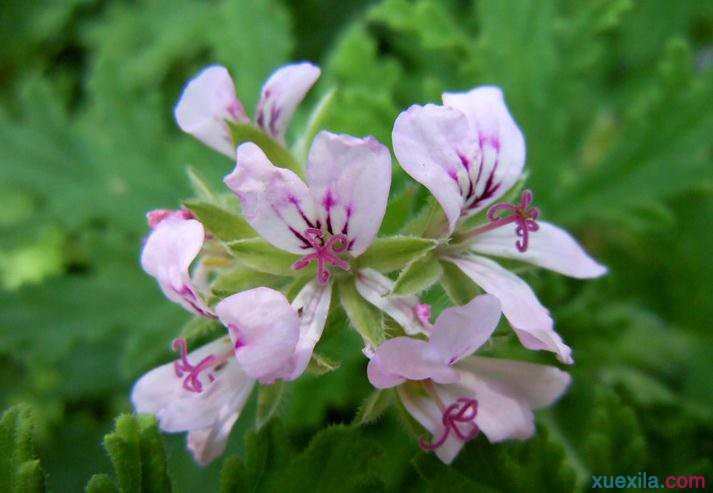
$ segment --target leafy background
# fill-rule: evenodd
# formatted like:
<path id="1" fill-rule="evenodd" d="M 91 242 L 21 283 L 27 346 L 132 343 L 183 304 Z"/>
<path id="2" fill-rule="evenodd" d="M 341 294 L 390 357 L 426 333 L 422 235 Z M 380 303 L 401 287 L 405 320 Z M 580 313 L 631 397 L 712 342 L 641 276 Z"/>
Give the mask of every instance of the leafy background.
<path id="1" fill-rule="evenodd" d="M 175 491 L 275 491 L 373 491 L 448 490 L 567 491 L 589 487 L 591 474 L 704 474 L 713 480 L 713 360 L 710 356 L 713 272 L 713 168 L 711 142 L 713 131 L 713 3 L 700 1 L 634 0 L 447 0 L 328 1 L 176 0 L 5 0 L 0 9 L 0 407 L 15 406 L 0 422 L 0 485 L 25 490 L 81 491 L 94 473 L 90 490 L 163 491 L 171 484 Z M 167 346 L 189 317 L 162 297 L 153 280 L 141 272 L 137 261 L 148 208 L 173 207 L 190 194 L 184 166 L 190 163 L 216 185 L 233 164 L 178 131 L 170 113 L 184 81 L 204 65 L 217 61 L 231 69 L 246 108 L 254 107 L 261 82 L 277 65 L 296 59 L 309 59 L 323 66 L 323 78 L 292 126 L 297 129 L 321 94 L 336 86 L 337 98 L 325 127 L 358 135 L 372 134 L 387 144 L 397 112 L 415 102 L 437 101 L 441 92 L 490 83 L 503 86 L 510 107 L 527 138 L 529 182 L 546 217 L 573 230 L 592 253 L 612 268 L 609 277 L 586 284 L 541 272 L 526 274 L 545 304 L 554 310 L 560 332 L 575 350 L 574 386 L 555 408 L 538 414 L 538 435 L 529 442 L 491 446 L 482 438 L 470 444 L 451 469 L 420 451 L 396 412 L 388 411 L 374 423 L 352 424 L 370 391 L 357 337 L 339 314 L 332 317 L 320 350 L 341 363 L 341 368 L 322 377 L 307 376 L 289 387 L 270 426 L 254 431 L 255 397 L 231 438 L 226 458 L 203 470 L 192 463 L 181 436 L 160 437 L 149 420 L 115 416 L 130 410 L 127 393 L 139 374 L 171 357 Z M 395 167 L 392 207 L 382 232 L 393 233 L 422 205 L 426 197 Z M 554 359 L 512 348 L 516 357 L 551 363 Z"/>

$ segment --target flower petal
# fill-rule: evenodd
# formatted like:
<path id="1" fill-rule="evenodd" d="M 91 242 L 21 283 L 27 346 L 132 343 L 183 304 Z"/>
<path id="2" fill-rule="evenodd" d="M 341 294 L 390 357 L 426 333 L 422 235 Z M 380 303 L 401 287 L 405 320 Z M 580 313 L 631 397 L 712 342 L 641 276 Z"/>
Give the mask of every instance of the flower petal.
<path id="1" fill-rule="evenodd" d="M 444 402 L 454 402 L 457 398 L 465 396 L 477 399 L 478 409 L 475 422 L 490 442 L 498 442 L 509 439 L 526 439 L 532 436 L 535 430 L 533 413 L 526 401 L 518 396 L 510 394 L 506 388 L 488 381 L 468 371 L 459 370 L 460 380 L 458 384 L 438 387 L 443 396 Z"/>
<path id="2" fill-rule="evenodd" d="M 338 234 L 343 233 L 349 238 L 350 252 L 354 257 L 364 252 L 372 242 L 380 227 L 386 208 L 391 180 L 391 159 L 388 149 L 372 137 L 358 138 L 347 135 L 322 131 L 315 137 L 309 153 L 307 171 L 309 187 L 320 212 L 322 223 L 330 233 Z"/>
<path id="3" fill-rule="evenodd" d="M 607 272 L 607 268 L 593 260 L 571 235 L 564 230 L 548 222 L 538 221 L 539 229 L 531 233 L 528 249 L 522 253 L 515 247 L 515 236 L 511 228 L 499 228 L 476 236 L 471 245 L 472 250 L 481 253 L 504 257 L 534 264 L 571 277 L 582 279 L 599 277 Z"/>
<path id="4" fill-rule="evenodd" d="M 394 283 L 391 279 L 372 269 L 360 269 L 356 275 L 356 289 L 362 297 L 391 317 L 402 326 L 407 334 L 412 335 L 420 333 L 428 333 L 428 327 L 425 326 L 423 317 L 419 316 L 423 307 L 419 299 L 414 295 L 396 296 L 391 294 Z"/>
<path id="5" fill-rule="evenodd" d="M 431 333 L 429 344 L 451 365 L 462 358 L 471 354 L 488 340 L 496 328 L 500 319 L 501 310 L 499 300 L 493 295 L 481 295 L 474 298 L 465 305 L 445 309 L 438 318 Z"/>
<path id="6" fill-rule="evenodd" d="M 181 305 L 188 310 L 201 316 L 212 317 L 212 311 L 200 297 L 189 276 L 189 268 L 194 259 L 198 256 L 203 244 L 205 235 L 203 225 L 195 219 L 184 219 L 179 213 L 165 218 L 157 224 L 147 239 L 142 252 L 141 263 L 144 270 L 150 275 L 157 279 L 162 290 L 169 299 Z"/>
<path id="7" fill-rule="evenodd" d="M 324 285 L 313 279 L 305 285 L 293 301 L 292 306 L 299 314 L 299 338 L 295 349 L 291 371 L 285 380 L 294 380 L 303 374 L 310 360 L 316 344 L 319 340 L 323 332 L 329 311 L 332 289 L 331 283 Z"/>
<path id="8" fill-rule="evenodd" d="M 464 395 L 478 400 L 478 411 L 475 422 L 492 443 L 508 439 L 525 439 L 531 437 L 535 430 L 532 410 L 540 408 L 551 404 L 565 392 L 571 380 L 568 374 L 554 367 L 501 359 L 474 357 L 463 359 L 456 367 L 461 379 L 457 384 L 436 387 L 444 391 L 446 403 Z"/>
<path id="9" fill-rule="evenodd" d="M 491 260 L 480 256 L 469 254 L 456 257 L 449 257 L 444 259 L 455 264 L 469 277 L 487 292 L 496 296 L 501 304 L 503 313 L 510 323 L 523 346 L 529 349 L 538 350 L 542 349 L 555 352 L 559 360 L 568 364 L 572 364 L 571 350 L 554 330 L 553 321 L 548 311 L 539 301 L 529 286 L 520 278 Z"/>
<path id="10" fill-rule="evenodd" d="M 463 93 L 443 93 L 442 99 L 445 106 L 459 110 L 465 114 L 480 150 L 475 156 L 475 197 L 468 202 L 468 214 L 478 212 L 501 196 L 510 189 L 521 176 L 525 161 L 525 143 L 523 135 L 509 112 L 500 89 L 493 86 L 482 86 Z"/>
<path id="11" fill-rule="evenodd" d="M 428 342 L 408 337 L 396 337 L 385 341 L 377 347 L 368 365 L 367 372 L 370 381 L 376 388 L 387 388 L 401 383 L 405 380 L 421 380 L 430 379 L 442 383 L 451 383 L 458 380 L 456 374 Z"/>
<path id="12" fill-rule="evenodd" d="M 226 155 L 232 159 L 235 152 L 235 145 L 227 122 L 239 123 L 247 123 L 249 120 L 241 103 L 237 98 L 234 84 L 226 68 L 215 65 L 204 69 L 186 85 L 174 111 L 175 118 L 180 128 L 184 131 L 192 135 L 210 147 Z"/>
<path id="13" fill-rule="evenodd" d="M 292 368 L 291 362 L 299 336 L 299 321 L 296 310 L 292 308 L 283 294 L 270 288 L 260 287 L 235 294 L 226 298 L 216 305 L 216 314 L 229 331 L 235 350 L 235 356 L 240 366 L 247 375 L 268 384 L 279 378 L 284 378 Z"/>
<path id="14" fill-rule="evenodd" d="M 444 426 L 442 422 L 443 411 L 441 410 L 433 396 L 425 392 L 421 387 L 411 384 L 398 386 L 397 392 L 401 401 L 406 409 L 432 436 L 432 440 L 437 440 L 444 432 Z M 465 444 L 454 436 L 451 432 L 448 437 L 442 445 L 433 451 L 445 464 L 450 464 L 455 458 Z M 445 386 L 435 385 L 436 392 L 440 398 L 441 394 L 445 394 Z"/>
<path id="15" fill-rule="evenodd" d="M 132 390 L 131 400 L 137 413 L 150 413 L 157 417 L 161 430 L 168 432 L 178 432 L 203 429 L 224 421 L 234 414 L 241 411 L 250 394 L 255 381 L 244 373 L 234 358 L 230 358 L 223 367 L 213 369 L 214 381 L 205 384 L 203 392 L 198 393 L 187 390 L 183 387 L 182 378 L 176 375 L 173 362 L 163 365 L 148 372 L 137 381 Z M 190 361 L 197 362 L 212 354 L 221 354 L 231 350 L 230 338 L 224 337 L 201 347 L 187 355 Z"/>
<path id="16" fill-rule="evenodd" d="M 233 426 L 239 417 L 239 412 L 234 414 L 210 427 L 202 429 L 190 431 L 187 435 L 187 447 L 196 462 L 203 466 L 207 465 L 222 454 L 226 447 L 229 436 Z"/>
<path id="17" fill-rule="evenodd" d="M 296 174 L 289 170 L 274 166 L 260 148 L 253 143 L 246 143 L 239 146 L 237 152 L 237 163 L 233 172 L 224 178 L 224 182 L 240 199 L 244 217 L 255 230 L 266 240 L 275 246 L 292 253 L 302 253 L 310 246 L 303 234 L 306 229 L 317 226 L 317 218 L 312 198 L 307 187 Z"/>
<path id="18" fill-rule="evenodd" d="M 450 108 L 429 104 L 424 106 L 414 105 L 399 115 L 395 122 L 392 136 L 394 152 L 401 166 L 411 177 L 425 186 L 434 196 L 442 207 L 448 219 L 451 233 L 460 217 L 464 202 L 464 197 L 468 192 L 468 170 L 461 158 L 474 155 L 476 141 L 463 112 Z"/>
<path id="19" fill-rule="evenodd" d="M 262 89 L 256 112 L 255 121 L 264 131 L 280 142 L 284 142 L 284 135 L 287 127 L 298 105 L 304 98 L 306 94 L 319 77 L 321 72 L 319 68 L 311 63 L 304 62 L 284 66 L 275 71 L 268 79 Z"/>
<path id="20" fill-rule="evenodd" d="M 457 368 L 477 375 L 479 379 L 487 381 L 493 387 L 498 386 L 505 392 L 524 400 L 531 409 L 539 409 L 550 405 L 560 397 L 568 387 L 571 381 L 569 374 L 553 366 L 543 365 L 520 361 L 475 356 L 471 356 L 459 362 Z"/>

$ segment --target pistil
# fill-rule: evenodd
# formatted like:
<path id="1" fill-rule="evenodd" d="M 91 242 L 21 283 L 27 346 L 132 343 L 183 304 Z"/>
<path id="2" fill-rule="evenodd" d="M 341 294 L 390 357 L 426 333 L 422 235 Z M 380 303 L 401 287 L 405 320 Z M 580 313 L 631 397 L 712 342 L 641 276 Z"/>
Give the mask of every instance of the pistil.
<path id="1" fill-rule="evenodd" d="M 320 229 L 314 228 L 307 228 L 303 235 L 313 250 L 313 251 L 292 265 L 292 269 L 299 270 L 305 268 L 313 261 L 317 261 L 317 278 L 320 284 L 325 284 L 329 281 L 331 274 L 326 265 L 333 265 L 346 271 L 350 270 L 349 264 L 337 255 L 347 250 L 348 244 L 348 240 L 346 234 L 339 234 L 331 235 L 326 241 L 324 234 Z"/>
<path id="2" fill-rule="evenodd" d="M 465 236 L 466 241 L 471 239 L 479 235 L 499 228 L 514 223 L 516 224 L 515 232 L 518 238 L 515 243 L 517 250 L 522 253 L 526 252 L 529 246 L 529 233 L 537 231 L 540 228 L 536 221 L 539 216 L 539 209 L 536 207 L 530 207 L 533 199 L 533 194 L 528 188 L 522 192 L 519 204 L 500 203 L 490 207 L 487 213 L 489 223 L 469 231 Z"/>

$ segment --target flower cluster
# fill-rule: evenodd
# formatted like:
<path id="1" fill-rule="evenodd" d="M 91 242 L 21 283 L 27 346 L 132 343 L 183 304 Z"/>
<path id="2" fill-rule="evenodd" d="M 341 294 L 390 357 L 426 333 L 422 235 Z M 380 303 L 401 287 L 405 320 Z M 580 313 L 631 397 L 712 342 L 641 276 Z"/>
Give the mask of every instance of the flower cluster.
<path id="1" fill-rule="evenodd" d="M 569 387 L 570 376 L 556 367 L 473 355 L 493 334 L 503 315 L 524 348 L 554 352 L 561 363 L 573 364 L 572 351 L 554 329 L 552 317 L 524 280 L 489 257 L 494 256 L 536 265 L 579 279 L 599 277 L 607 272 L 563 229 L 541 220 L 530 190 L 520 190 L 524 181 L 525 142 L 497 87 L 479 87 L 464 93 L 443 93 L 443 105 L 412 106 L 399 115 L 393 127 L 393 152 L 404 171 L 431 192 L 437 204 L 416 235 L 376 239 L 387 208 L 393 163 L 389 149 L 373 137 L 356 137 L 324 131 L 315 134 L 303 168 L 285 146 L 285 130 L 295 110 L 321 73 L 309 62 L 280 67 L 264 84 L 252 123 L 238 97 L 228 70 L 217 65 L 206 68 L 187 84 L 174 112 L 180 128 L 235 161 L 235 168 L 223 181 L 236 200 L 212 205 L 231 209 L 253 234 L 233 240 L 258 242 L 278 262 L 287 257 L 292 284 L 267 282 L 227 296 L 212 287 L 236 269 L 260 269 L 236 253 L 236 248 L 189 207 L 148 213 L 149 233 L 140 259 L 144 270 L 156 279 L 166 297 L 197 316 L 223 324 L 225 335 L 190 352 L 185 338 L 172 341 L 179 358 L 147 373 L 134 386 L 131 399 L 137 412 L 154 414 L 165 432 L 188 432 L 188 448 L 199 463 L 206 464 L 223 452 L 230 432 L 255 386 L 295 380 L 307 370 L 329 315 L 335 286 L 347 316 L 363 338 L 368 363 L 366 375 L 376 389 L 394 389 L 400 403 L 427 432 L 419 445 L 449 464 L 466 442 L 482 433 L 492 442 L 530 437 L 534 432 L 533 410 L 552 404 Z M 431 324 L 431 307 L 417 296 L 433 283 L 425 282 L 405 294 L 394 289 L 416 263 L 437 282 L 445 264 L 453 266 L 485 293 L 445 308 Z M 388 332 L 362 313 L 376 307 L 401 329 Z M 397 281 L 385 274 L 402 270 Z M 404 250 L 414 254 L 404 260 Z"/>

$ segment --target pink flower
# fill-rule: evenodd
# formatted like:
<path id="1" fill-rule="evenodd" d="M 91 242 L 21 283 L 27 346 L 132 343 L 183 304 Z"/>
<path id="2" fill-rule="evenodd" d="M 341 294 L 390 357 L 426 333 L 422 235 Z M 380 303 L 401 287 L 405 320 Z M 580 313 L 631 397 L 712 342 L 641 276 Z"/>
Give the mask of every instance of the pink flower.
<path id="1" fill-rule="evenodd" d="M 209 318 L 215 317 L 212 311 L 203 300 L 196 285 L 189 273 L 189 268 L 200 252 L 205 239 L 204 226 L 187 211 L 156 210 L 147 214 L 149 225 L 153 228 L 144 245 L 141 257 L 141 265 L 145 271 L 156 279 L 167 298 L 179 304 L 192 313 Z"/>
<path id="2" fill-rule="evenodd" d="M 240 200 L 245 218 L 266 241 L 283 250 L 303 256 L 293 265 L 293 269 L 303 269 L 313 262 L 317 265 L 317 278 L 323 285 L 330 281 L 330 268 L 350 270 L 349 259 L 361 255 L 374 240 L 384 215 L 391 181 L 391 163 L 389 151 L 373 137 L 359 138 L 322 131 L 315 138 L 308 156 L 307 185 L 292 171 L 274 166 L 259 147 L 252 143 L 241 144 L 237 150 L 237 162 L 235 170 L 223 180 Z"/>
<path id="3" fill-rule="evenodd" d="M 243 124 L 251 122 L 237 96 L 233 80 L 225 67 L 214 65 L 204 69 L 186 85 L 174 111 L 177 123 L 182 130 L 192 135 L 210 147 L 232 158 L 235 154 L 235 145 L 229 124 Z M 255 124 L 266 133 L 280 143 L 284 143 L 284 133 L 298 105 L 320 75 L 320 69 L 310 63 L 304 62 L 284 66 L 275 71 L 264 84 L 255 114 Z"/>
<path id="4" fill-rule="evenodd" d="M 451 236 L 464 219 L 488 208 L 484 224 L 469 231 L 456 233 L 456 246 L 449 248 L 442 258 L 455 264 L 478 285 L 499 298 L 504 313 L 523 345 L 530 349 L 554 351 L 562 362 L 572 363 L 571 350 L 554 330 L 554 322 L 528 285 L 517 276 L 481 254 L 498 256 L 523 261 L 580 279 L 593 278 L 606 274 L 606 268 L 592 259 L 568 233 L 555 225 L 539 220 L 539 209 L 531 207 L 532 193 L 526 190 L 522 195 L 519 204 L 495 204 L 522 176 L 525 160 L 524 138 L 505 105 L 501 91 L 495 87 L 480 87 L 464 93 L 443 93 L 444 107 L 431 104 L 423 106 L 414 105 L 399 115 L 393 128 L 393 142 L 395 154 L 405 171 L 430 190 L 443 209 L 447 219 L 446 234 Z"/>
<path id="5" fill-rule="evenodd" d="M 380 389 L 396 387 L 400 399 L 410 414 L 432 434 L 432 440 L 422 439 L 420 445 L 426 450 L 433 450 L 444 463 L 451 463 L 458 454 L 464 443 L 474 438 L 482 431 L 492 443 L 508 439 L 527 439 L 534 433 L 534 418 L 532 410 L 549 405 L 563 394 L 570 382 L 570 376 L 556 368 L 529 363 L 470 356 L 489 339 L 500 319 L 500 304 L 493 295 L 480 295 L 466 305 L 445 309 L 435 323 L 429 341 L 405 337 L 399 337 L 385 341 L 373 353 L 367 369 L 371 384 Z"/>
<path id="6" fill-rule="evenodd" d="M 188 447 L 198 463 L 207 464 L 223 452 L 232 426 L 238 418 L 256 382 L 269 384 L 277 380 L 294 380 L 304 372 L 326 323 L 331 297 L 331 288 L 312 281 L 305 286 L 290 306 L 283 294 L 268 288 L 258 288 L 233 295 L 218 303 L 215 311 L 221 322 L 228 327 L 229 335 L 212 342 L 188 354 L 185 339 L 174 340 L 174 349 L 181 352 L 179 359 L 150 371 L 139 379 L 133 388 L 131 399 L 137 413 L 153 413 L 159 421 L 160 428 L 166 432 L 188 432 Z"/>

